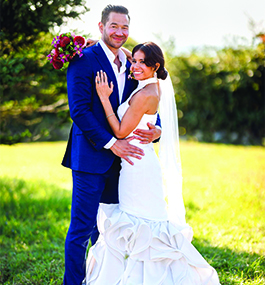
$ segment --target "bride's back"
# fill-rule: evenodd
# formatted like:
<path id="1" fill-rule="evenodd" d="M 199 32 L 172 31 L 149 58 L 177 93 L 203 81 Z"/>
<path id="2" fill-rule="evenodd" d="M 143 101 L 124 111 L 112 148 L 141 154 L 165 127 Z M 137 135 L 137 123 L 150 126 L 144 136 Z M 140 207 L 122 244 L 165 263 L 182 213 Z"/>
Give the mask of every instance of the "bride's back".
<path id="1" fill-rule="evenodd" d="M 140 90 L 134 95 L 133 95 L 129 101 L 129 105 L 133 104 L 131 103 L 137 104 L 141 104 L 142 100 L 143 102 L 143 97 L 145 97 L 145 101 L 148 107 L 148 109 L 145 113 L 151 115 L 156 113 L 158 109 L 160 99 L 159 88 L 159 87 L 158 83 L 152 83 L 147 85 L 142 89 Z"/>

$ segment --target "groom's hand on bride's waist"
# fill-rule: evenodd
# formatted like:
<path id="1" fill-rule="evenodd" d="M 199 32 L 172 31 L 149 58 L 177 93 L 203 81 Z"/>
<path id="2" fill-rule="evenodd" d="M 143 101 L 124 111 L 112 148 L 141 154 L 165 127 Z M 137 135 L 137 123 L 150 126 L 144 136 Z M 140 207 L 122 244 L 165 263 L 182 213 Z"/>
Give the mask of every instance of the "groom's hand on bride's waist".
<path id="1" fill-rule="evenodd" d="M 133 165 L 134 164 L 130 159 L 129 157 L 133 157 L 139 159 L 141 159 L 144 154 L 143 150 L 142 149 L 130 144 L 129 142 L 136 138 L 133 136 L 131 137 L 126 139 L 118 140 L 114 143 L 112 147 L 110 148 L 113 153 L 118 156 L 126 160 L 129 164 Z"/>
<path id="2" fill-rule="evenodd" d="M 134 132 L 135 135 L 137 136 L 134 138 L 140 140 L 140 143 L 145 144 L 146 144 L 150 143 L 159 138 L 160 138 L 161 134 L 161 128 L 150 123 L 147 123 L 149 130 L 137 129 Z"/>

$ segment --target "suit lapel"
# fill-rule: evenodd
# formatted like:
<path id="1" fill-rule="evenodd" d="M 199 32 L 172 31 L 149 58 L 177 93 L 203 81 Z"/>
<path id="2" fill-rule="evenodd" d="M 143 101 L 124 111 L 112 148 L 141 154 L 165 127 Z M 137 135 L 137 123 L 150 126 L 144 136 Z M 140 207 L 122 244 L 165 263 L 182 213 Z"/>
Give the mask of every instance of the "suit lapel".
<path id="1" fill-rule="evenodd" d="M 109 83 L 112 81 L 114 85 L 113 93 L 110 96 L 110 101 L 113 107 L 114 111 L 116 111 L 119 105 L 119 101 L 118 86 L 115 74 L 114 73 L 113 69 L 105 53 L 99 43 L 98 42 L 95 46 L 94 50 L 95 56 L 98 62 L 101 67 L 101 71 L 102 70 L 107 73 Z"/>
<path id="2" fill-rule="evenodd" d="M 126 67 L 125 84 L 122 99 L 122 103 L 127 100 L 127 99 L 131 93 L 136 87 L 137 86 L 137 82 L 132 82 L 135 80 L 129 79 L 128 79 L 130 72 L 130 65 L 131 65 L 129 61 L 127 59 Z"/>

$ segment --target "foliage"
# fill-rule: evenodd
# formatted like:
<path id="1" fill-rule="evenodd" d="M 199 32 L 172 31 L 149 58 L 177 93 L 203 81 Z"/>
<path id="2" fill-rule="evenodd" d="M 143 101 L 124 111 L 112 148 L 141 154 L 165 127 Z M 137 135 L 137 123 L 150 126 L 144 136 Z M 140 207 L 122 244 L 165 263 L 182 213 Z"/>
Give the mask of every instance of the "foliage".
<path id="1" fill-rule="evenodd" d="M 0 21 L 1 27 L 1 41 L 0 48 L 4 54 L 9 54 L 15 51 L 19 51 L 26 46 L 35 42 L 41 32 L 47 33 L 54 25 L 61 26 L 67 18 L 75 18 L 89 10 L 86 6 L 86 2 L 83 0 L 42 0 L 38 1 L 34 0 L 1 0 L 1 17 Z"/>
<path id="2" fill-rule="evenodd" d="M 44 135 L 47 130 L 45 122 L 49 120 L 53 120 L 53 127 L 58 126 L 58 122 L 64 123 L 69 120 L 67 104 L 66 77 L 65 72 L 59 72 L 53 69 L 52 65 L 48 62 L 46 56 L 47 48 L 50 44 L 52 39 L 52 35 L 40 33 L 38 40 L 18 54 L 8 57 L 1 58 L 0 61 L 2 66 L 1 73 L 2 84 L 4 99 L 1 103 L 1 143 L 11 144 L 20 141 L 26 137 L 30 137 L 33 140 L 38 139 L 40 135 Z"/>
<path id="3" fill-rule="evenodd" d="M 135 46 L 139 43 L 137 42 L 133 39 L 129 37 L 125 44 L 124 43 L 124 47 L 131 51 L 132 51 L 132 50 L 134 47 Z"/>
<path id="4" fill-rule="evenodd" d="M 265 280 L 264 240 L 265 234 L 265 222 L 261 215 L 265 209 L 264 189 L 265 153 L 262 147 L 236 146 L 181 142 L 181 153 L 183 168 L 183 193 L 186 206 L 187 219 L 194 232 L 194 239 L 193 243 L 210 264 L 215 267 L 219 275 L 221 284 L 231 285 L 240 284 L 264 284 Z M 6 167 L 0 169 L 0 186 L 1 192 L 0 209 L 1 213 L 0 226 L 0 284 L 61 284 L 64 268 L 64 242 L 70 218 L 71 188 L 71 171 L 59 165 L 67 143 L 31 143 L 12 146 L 0 146 L 1 162 Z"/>
<path id="5" fill-rule="evenodd" d="M 264 43 L 260 43 L 257 47 L 241 47 L 236 49 L 226 48 L 215 51 L 214 57 L 207 54 L 201 54 L 195 51 L 187 57 L 185 56 L 172 57 L 169 61 L 169 65 L 176 94 L 176 100 L 179 108 L 180 130 L 181 135 L 196 135 L 199 140 L 211 142 L 215 141 L 220 142 L 240 144 L 262 144 L 262 140 L 265 136 L 265 111 L 264 107 L 265 93 L 264 89 L 265 75 L 265 47 Z"/>
<path id="6" fill-rule="evenodd" d="M 67 105 L 66 85 L 65 80 L 65 72 L 56 72 L 49 63 L 46 57 L 50 50 L 52 39 L 52 35 L 48 33 L 49 29 L 55 26 L 59 26 L 68 18 L 75 18 L 79 15 L 87 11 L 84 0 L 67 0 L 59 1 L 45 0 L 39 1 L 19 0 L 11 1 L 6 0 L 1 2 L 1 33 L 0 48 L 1 52 L 0 61 L 1 68 L 0 73 L 1 80 L 0 91 L 1 96 L 0 109 L 1 113 L 0 122 L 1 133 L 0 138 L 1 143 L 8 144 L 12 144 L 29 138 L 32 140 L 36 140 L 42 136 L 48 135 L 51 130 L 69 121 L 69 117 Z M 77 12 L 78 7 L 80 11 Z"/>

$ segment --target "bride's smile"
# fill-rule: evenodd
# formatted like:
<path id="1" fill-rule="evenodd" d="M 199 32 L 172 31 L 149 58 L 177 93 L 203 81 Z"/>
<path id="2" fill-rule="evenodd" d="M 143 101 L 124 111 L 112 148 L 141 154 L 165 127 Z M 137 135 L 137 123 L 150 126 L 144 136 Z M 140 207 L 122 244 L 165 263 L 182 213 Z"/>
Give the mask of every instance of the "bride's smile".
<path id="1" fill-rule="evenodd" d="M 146 65 L 145 60 L 145 54 L 140 50 L 138 50 L 134 55 L 132 61 L 131 70 L 136 80 L 143 80 L 154 77 L 155 69 L 154 67 L 148 66 Z"/>

